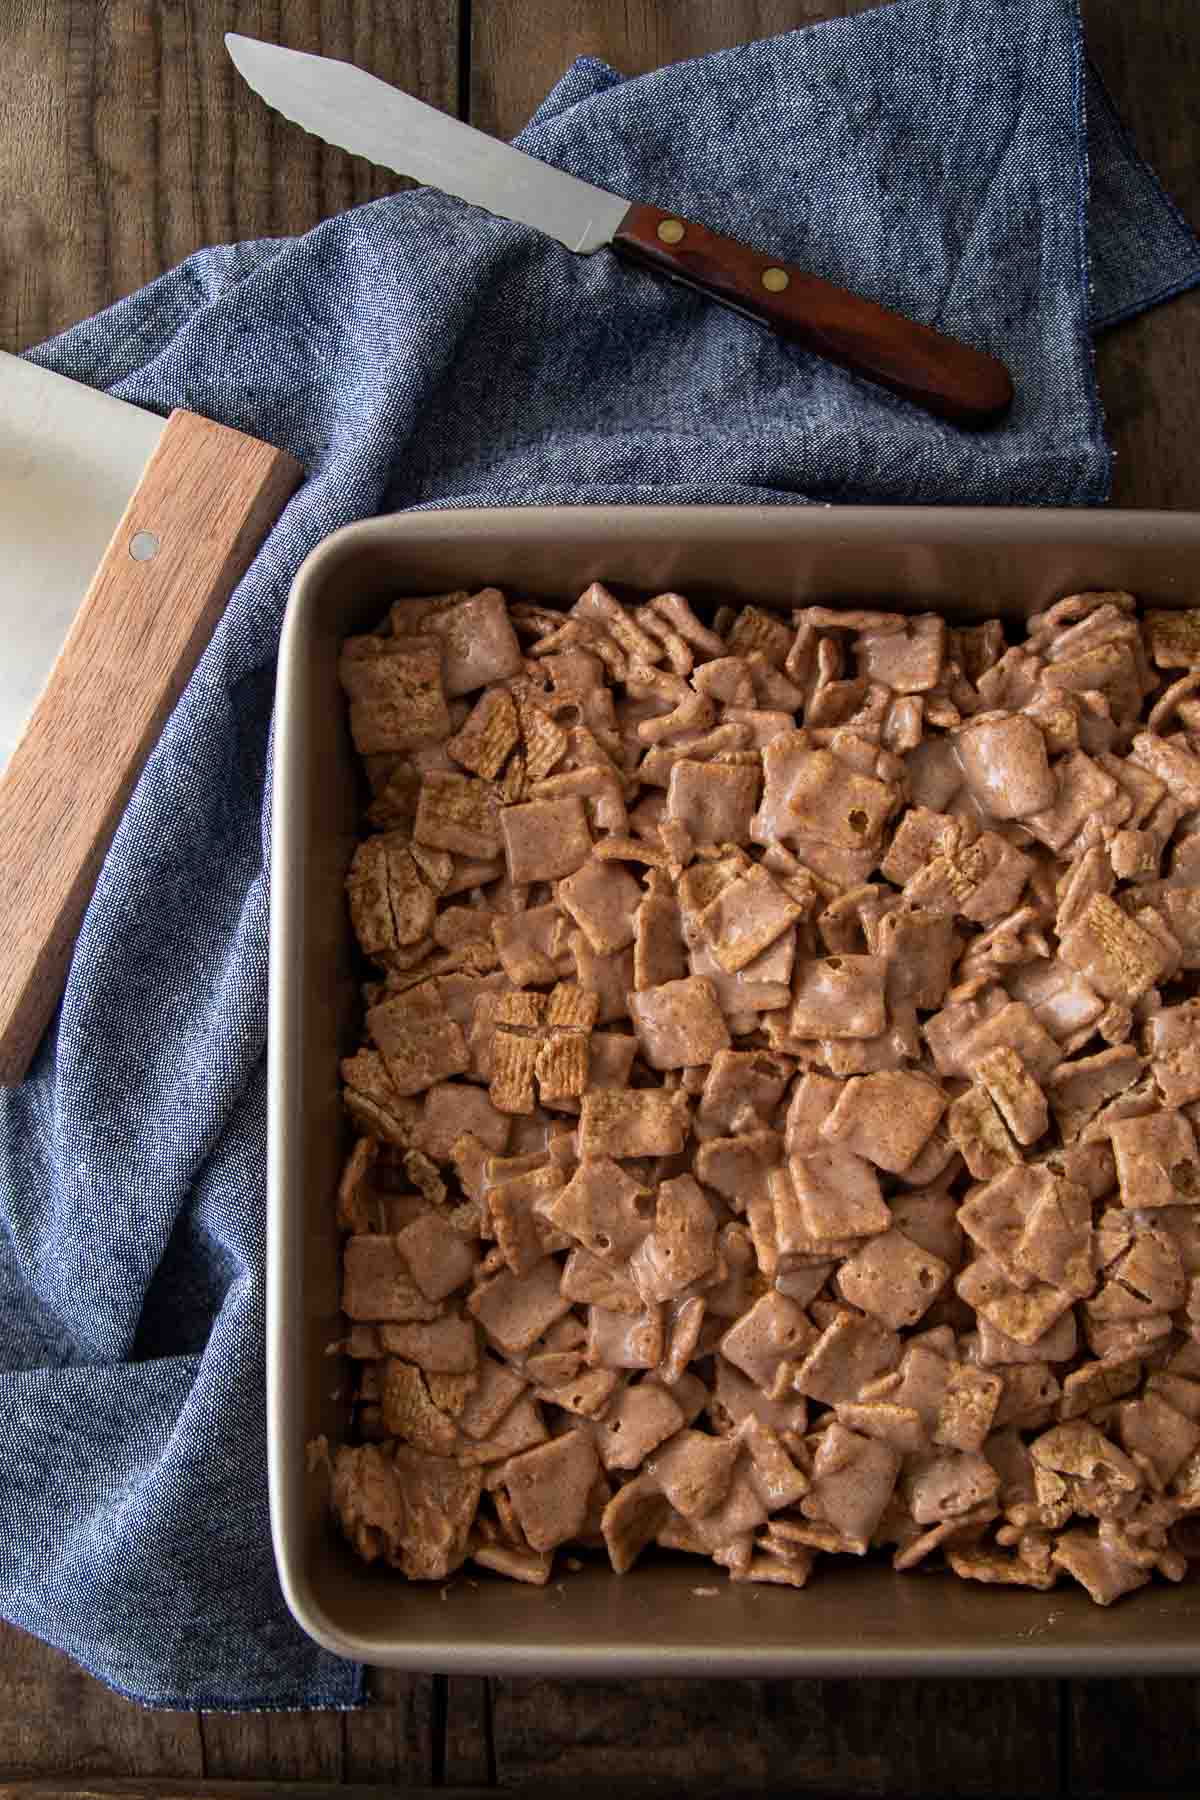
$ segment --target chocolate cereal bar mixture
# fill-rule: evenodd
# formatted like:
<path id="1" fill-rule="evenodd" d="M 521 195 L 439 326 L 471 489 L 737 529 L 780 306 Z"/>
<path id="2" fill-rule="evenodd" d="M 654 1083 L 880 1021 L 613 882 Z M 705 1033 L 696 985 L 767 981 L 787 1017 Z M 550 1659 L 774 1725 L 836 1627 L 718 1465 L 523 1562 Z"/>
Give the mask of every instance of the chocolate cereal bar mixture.
<path id="1" fill-rule="evenodd" d="M 720 609 L 708 624 L 675 592 L 626 606 L 596 583 L 564 611 L 510 602 L 496 589 L 398 601 L 376 631 L 345 642 L 340 675 L 371 798 L 346 887 L 368 973 L 363 1046 L 343 1064 L 345 1104 L 358 1134 L 337 1196 L 354 1431 L 332 1454 L 334 1509 L 354 1549 L 415 1579 L 442 1580 L 467 1561 L 524 1582 L 546 1583 L 558 1552 L 601 1551 L 622 1574 L 652 1545 L 713 1560 L 735 1580 L 805 1585 L 818 1557 L 886 1551 L 900 1571 L 934 1560 L 969 1580 L 1046 1589 L 1069 1577 L 1104 1606 L 1153 1578 L 1185 1575 L 1200 1492 L 1200 614 L 1146 613 L 1125 593 L 1073 594 L 1013 633 L 996 620 L 963 628 L 880 611 Z"/>

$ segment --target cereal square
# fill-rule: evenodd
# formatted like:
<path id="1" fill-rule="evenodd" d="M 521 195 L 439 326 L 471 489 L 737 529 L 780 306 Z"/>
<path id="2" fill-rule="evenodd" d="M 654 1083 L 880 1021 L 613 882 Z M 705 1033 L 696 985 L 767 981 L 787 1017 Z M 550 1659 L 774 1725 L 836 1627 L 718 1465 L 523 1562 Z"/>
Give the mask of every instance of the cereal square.
<path id="1" fill-rule="evenodd" d="M 745 844 L 749 842 L 751 817 L 757 802 L 760 778 L 757 768 L 731 767 L 709 762 L 692 761 L 685 758 L 674 765 L 668 785 L 666 816 L 685 829 L 695 844 Z"/>
<path id="2" fill-rule="evenodd" d="M 821 1128 L 822 1138 L 839 1144 L 888 1172 L 896 1175 L 905 1171 L 923 1148 L 946 1108 L 946 1096 L 938 1086 L 924 1076 L 890 1069 L 855 1078 L 845 1084 L 831 1113 Z"/>
<path id="3" fill-rule="evenodd" d="M 581 1156 L 607 1156 L 617 1159 L 676 1154 L 683 1149 L 689 1118 L 674 1094 L 658 1089 L 613 1089 L 584 1094 L 581 1103 L 580 1149 Z"/>
<path id="4" fill-rule="evenodd" d="M 413 835 L 419 843 L 470 858 L 489 859 L 500 851 L 500 833 L 494 796 L 487 784 L 474 778 L 449 772 L 430 771 L 423 777 Z"/>
<path id="5" fill-rule="evenodd" d="M 943 1289 L 952 1271 L 947 1264 L 920 1248 L 898 1230 L 891 1229 L 871 1239 L 856 1255 L 842 1264 L 837 1283 L 844 1297 L 853 1305 L 895 1330 L 916 1325 Z"/>
<path id="6" fill-rule="evenodd" d="M 882 958 L 860 955 L 845 955 L 812 960 L 802 965 L 795 984 L 790 1029 L 793 1036 L 800 1039 L 867 1039 L 879 1036 L 886 1028 L 885 988 L 887 965 Z"/>
<path id="7" fill-rule="evenodd" d="M 346 640 L 339 663 L 339 677 L 350 702 L 350 724 L 355 746 L 361 755 L 406 751 L 442 741 L 450 733 L 450 719 L 442 683 L 440 650 L 428 639 L 366 636 Z"/>
<path id="8" fill-rule="evenodd" d="M 597 955 L 614 954 L 634 943 L 638 910 L 645 898 L 641 884 L 619 864 L 597 860 L 593 857 L 559 884 L 558 901 L 572 917 Z"/>
<path id="9" fill-rule="evenodd" d="M 500 820 L 510 880 L 516 884 L 558 880 L 579 870 L 591 853 L 592 838 L 582 800 L 573 796 L 558 800 L 532 801 L 503 808 Z"/>
<path id="10" fill-rule="evenodd" d="M 712 983 L 703 977 L 693 976 L 629 994 L 629 1009 L 642 1054 L 651 1069 L 666 1070 L 709 1064 L 718 1052 L 731 1047 L 731 1038 Z"/>
<path id="11" fill-rule="evenodd" d="M 1061 938 L 1060 953 L 1064 961 L 1078 970 L 1104 998 L 1132 1006 L 1158 980 L 1167 964 L 1163 949 L 1155 938 L 1104 894 L 1095 894 Z"/>
<path id="12" fill-rule="evenodd" d="M 699 915 L 697 925 L 711 946 L 714 955 L 726 973 L 735 974 L 752 962 L 803 916 L 803 908 L 759 865 L 753 864 L 741 875 L 734 878 Z"/>
<path id="13" fill-rule="evenodd" d="M 1121 1120 L 1111 1126 L 1110 1134 L 1123 1206 L 1134 1208 L 1151 1208 L 1195 1203 L 1200 1197 L 1200 1171 L 1195 1134 L 1190 1120 L 1179 1111 Z"/>
<path id="14" fill-rule="evenodd" d="M 395 1088 L 401 1096 L 421 1093 L 447 1077 L 465 1072 L 471 1062 L 463 1030 L 443 1011 L 436 982 L 428 981 L 369 1008 L 366 1017 L 367 1027 L 383 1058 Z"/>
<path id="15" fill-rule="evenodd" d="M 519 674 L 522 666 L 521 650 L 509 617 L 503 594 L 497 588 L 487 588 L 426 616 L 421 629 L 440 640 L 442 676 L 447 697 L 456 697 Z"/>

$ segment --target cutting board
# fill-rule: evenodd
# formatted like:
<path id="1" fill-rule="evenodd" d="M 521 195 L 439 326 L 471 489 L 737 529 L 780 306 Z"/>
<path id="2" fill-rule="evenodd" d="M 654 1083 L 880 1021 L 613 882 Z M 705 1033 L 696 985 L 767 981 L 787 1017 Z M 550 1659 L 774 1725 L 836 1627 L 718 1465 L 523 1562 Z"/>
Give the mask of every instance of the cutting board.
<path id="1" fill-rule="evenodd" d="M 21 1081 L 61 995 L 78 930 L 103 859 L 135 782 L 231 594 L 303 473 L 294 458 L 251 437 L 180 409 L 165 419 L 0 352 L 0 825 L 0 1085 Z"/>

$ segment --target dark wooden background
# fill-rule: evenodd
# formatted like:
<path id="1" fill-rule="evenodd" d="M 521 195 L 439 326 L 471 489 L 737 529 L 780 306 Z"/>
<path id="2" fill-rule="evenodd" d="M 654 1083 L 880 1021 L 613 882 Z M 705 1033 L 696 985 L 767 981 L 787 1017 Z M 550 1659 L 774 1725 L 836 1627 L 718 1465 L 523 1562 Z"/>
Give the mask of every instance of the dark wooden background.
<path id="1" fill-rule="evenodd" d="M 244 1783 L 303 1783 L 308 1799 L 349 1785 L 455 1788 L 610 1785 L 896 1796 L 1137 1796 L 1196 1793 L 1199 1682 L 778 1682 L 602 1684 L 375 1675 L 373 1705 L 360 1713 L 237 1716 L 146 1713 L 115 1696 L 38 1642 L 0 1626 L 0 1795 L 99 1793 L 107 1777 L 129 1794 L 257 1793 Z M 237 79 L 221 45 L 228 28 L 353 61 L 496 134 L 512 134 L 575 55 L 589 52 L 631 72 L 863 7 L 859 0 L 80 0 L 0 0 L 0 348 L 21 350 L 136 288 L 203 244 L 299 232 L 337 211 L 395 189 L 394 177 L 324 146 L 268 113 Z M 1118 457 L 1115 500 L 1134 506 L 1199 507 L 1200 295 L 1190 295 L 1107 335 L 1097 352 L 1103 395 Z M 1083 0 L 1092 51 L 1136 139 L 1192 222 L 1200 224 L 1200 0 Z"/>

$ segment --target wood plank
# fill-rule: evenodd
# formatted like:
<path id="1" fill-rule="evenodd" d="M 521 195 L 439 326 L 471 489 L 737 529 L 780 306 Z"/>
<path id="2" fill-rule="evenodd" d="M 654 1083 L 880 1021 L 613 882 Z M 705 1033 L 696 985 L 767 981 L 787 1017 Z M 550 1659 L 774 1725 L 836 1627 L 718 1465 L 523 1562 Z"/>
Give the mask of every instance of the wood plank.
<path id="1" fill-rule="evenodd" d="M 395 1670 L 371 1669 L 368 1679 L 370 1705 L 364 1709 L 344 1715 L 344 1780 L 354 1783 L 386 1782 L 405 1785 L 434 1781 L 434 1711 L 433 1696 L 435 1677 L 408 1675 Z"/>
<path id="2" fill-rule="evenodd" d="M 81 1782 L 74 1777 L 6 1783 L 0 1780 L 0 1800 L 395 1800 L 399 1791 L 392 1785 L 351 1785 L 265 1781 L 176 1781 L 106 1780 Z M 476 1800 L 493 1794 L 491 1789 L 454 1787 L 404 1787 L 404 1800 Z"/>
<path id="3" fill-rule="evenodd" d="M 1194 452 L 1196 403 L 1200 390 L 1200 289 L 1104 334 L 1098 342 L 1097 366 L 1110 436 L 1117 455 L 1113 497 L 1115 504 L 1173 508 L 1200 507 L 1200 466 Z M 1200 226 L 1200 159 L 1197 155 L 1194 97 L 1200 82 L 1200 11 L 1191 0 L 1084 0 L 1089 47 L 1121 115 L 1137 144 L 1191 224 Z"/>
<path id="4" fill-rule="evenodd" d="M 236 74 L 222 43 L 227 29 L 350 60 L 450 111 L 457 107 L 459 0 L 359 0 L 335 7 L 313 0 L 231 0 L 220 6 L 145 5 L 144 0 L 55 0 L 8 0 L 0 15 L 6 91 L 0 162 L 0 346 L 13 351 L 31 345 L 139 287 L 201 246 L 302 232 L 322 219 L 403 186 L 396 176 L 310 138 L 264 106 Z"/>
<path id="5" fill-rule="evenodd" d="M 1071 1796 L 1121 1796 L 1121 1800 L 1134 1800 L 1141 1794 L 1195 1794 L 1197 1785 L 1196 1733 L 1200 1724 L 1200 1683 L 1194 1679 L 1115 1680 L 1072 1682 L 1068 1734 Z"/>
<path id="6" fill-rule="evenodd" d="M 490 1681 L 477 1677 L 450 1677 L 447 1682 L 444 1752 L 442 1780 L 449 1789 L 461 1784 L 485 1787 L 494 1782 L 495 1772 L 491 1738 L 491 1706 Z"/>
<path id="7" fill-rule="evenodd" d="M 340 1783 L 344 1780 L 343 1714 L 324 1712 L 281 1712 L 233 1714 L 203 1713 L 201 1719 L 206 1788 L 209 1780 Z"/>
<path id="8" fill-rule="evenodd" d="M 0 1624 L 0 1778 L 46 1775 L 69 1767 L 77 1776 L 199 1777 L 204 1769 L 198 1716 L 189 1712 L 146 1712 L 87 1674 L 63 1654 L 11 1626 Z M 160 1790 L 161 1778 L 149 1784 Z"/>
<path id="9" fill-rule="evenodd" d="M 552 7 L 530 7 L 522 0 L 473 0 L 471 11 L 470 119 L 479 128 L 507 138 L 518 132 L 551 87 L 579 55 L 599 57 L 629 76 L 830 17 L 868 10 L 877 0 L 691 0 L 683 7 L 666 0 L 564 0 Z"/>
<path id="10" fill-rule="evenodd" d="M 369 1672 L 369 1707 L 343 1714 L 309 1712 L 229 1715 L 206 1713 L 201 1718 L 206 1778 L 244 1781 L 382 1783 L 407 1788 L 434 1781 L 434 1712 L 432 1697 L 435 1678 L 379 1669 Z"/>
<path id="11" fill-rule="evenodd" d="M 580 1683 L 495 1679 L 493 1686 L 496 1775 L 501 1787 L 604 1784 L 614 1791 L 655 1787 L 741 1790 L 764 1787 L 779 1794 L 830 1791 L 846 1796 L 885 1793 L 889 1796 L 1051 1794 L 1058 1792 L 1060 1706 L 1058 1683 L 1047 1681 L 735 1681 L 716 1684 L 678 1680 Z"/>

